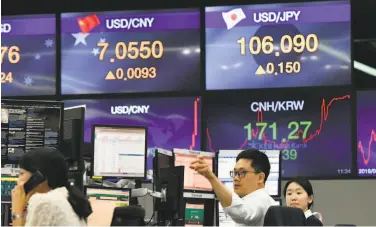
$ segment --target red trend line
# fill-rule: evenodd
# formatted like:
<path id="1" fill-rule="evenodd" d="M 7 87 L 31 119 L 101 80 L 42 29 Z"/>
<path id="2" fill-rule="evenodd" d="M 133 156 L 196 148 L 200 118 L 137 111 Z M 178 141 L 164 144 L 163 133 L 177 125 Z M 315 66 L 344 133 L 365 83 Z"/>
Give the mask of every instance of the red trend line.
<path id="1" fill-rule="evenodd" d="M 200 102 L 200 98 L 197 98 L 194 102 L 194 131 L 192 133 L 192 139 L 191 144 L 189 149 L 192 150 L 193 150 L 193 149 L 196 145 L 196 137 L 198 133 L 198 103 Z"/>
<path id="2" fill-rule="evenodd" d="M 314 133 L 310 133 L 308 137 L 306 138 L 302 138 L 302 143 L 306 143 L 314 139 L 315 137 L 320 135 L 322 131 L 324 123 L 328 119 L 329 113 L 329 109 L 334 102 L 337 101 L 341 101 L 346 99 L 350 99 L 351 95 L 345 95 L 343 96 L 334 98 L 330 100 L 328 104 L 327 105 L 325 99 L 322 100 L 321 109 L 320 124 L 318 129 L 316 129 Z M 268 139 L 265 134 L 262 135 L 262 139 L 264 142 L 264 144 L 271 143 L 276 147 L 284 148 L 285 146 L 286 148 L 289 143 L 289 139 L 284 142 L 281 141 L 278 145 L 275 141 Z M 209 148 L 211 151 L 215 151 L 212 146 L 212 141 L 211 141 L 209 128 L 207 128 L 206 131 L 207 136 L 208 140 Z M 257 115 L 257 122 L 263 122 L 263 115 L 262 111 L 259 111 Z M 258 127 L 256 131 L 252 129 L 252 137 L 256 137 L 257 136 L 259 132 L 259 128 Z M 248 141 L 248 138 L 246 138 L 243 143 L 240 147 L 239 150 L 243 149 L 246 145 Z M 297 135 L 301 135 L 303 134 L 303 130 L 299 130 L 296 134 Z"/>
<path id="3" fill-rule="evenodd" d="M 371 149 L 373 142 L 376 142 L 376 133 L 373 129 L 371 132 L 370 140 L 369 138 L 367 153 L 367 158 L 365 152 L 363 148 L 362 142 L 360 141 L 359 140 L 358 147 L 358 148 L 360 152 L 362 155 L 363 161 L 365 165 L 369 165 L 368 164 L 371 158 Z"/>

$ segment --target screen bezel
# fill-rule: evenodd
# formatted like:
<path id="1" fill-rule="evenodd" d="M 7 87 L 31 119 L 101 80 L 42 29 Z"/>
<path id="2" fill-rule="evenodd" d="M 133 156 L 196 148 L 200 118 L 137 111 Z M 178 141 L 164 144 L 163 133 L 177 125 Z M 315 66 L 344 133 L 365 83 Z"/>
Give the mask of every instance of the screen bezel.
<path id="1" fill-rule="evenodd" d="M 279 197 L 281 196 L 281 192 L 282 170 L 282 157 L 280 149 L 279 152 L 279 165 L 278 182 L 278 194 L 276 195 L 269 195 L 274 198 L 275 197 Z M 216 153 L 216 164 L 217 164 L 216 168 L 218 171 L 219 167 L 219 155 L 221 151 L 231 151 L 229 150 L 218 150 Z M 266 150 L 259 150 L 262 152 L 268 151 Z M 244 150 L 238 150 L 239 152 L 239 153 Z M 235 150 L 230 150 L 233 151 L 237 151 Z M 218 175 L 217 176 L 218 178 Z"/>
<path id="2" fill-rule="evenodd" d="M 57 138 L 58 145 L 56 149 L 60 152 L 62 148 L 62 137 L 64 132 L 63 128 L 64 114 L 64 102 L 62 101 L 43 100 L 27 100 L 21 99 L 23 100 L 9 99 L 1 99 L 1 106 L 4 104 L 8 105 L 9 104 L 13 104 L 18 105 L 22 104 L 37 105 L 39 104 L 44 105 L 48 104 L 55 105 L 59 105 L 60 112 L 59 127 L 59 135 Z M 17 160 L 9 162 L 9 160 L 6 160 L 6 162 L 2 160 L 1 162 L 1 166 L 4 166 L 4 164 L 10 164 L 14 165 L 15 163 L 16 165 L 20 162 Z"/>
<path id="3" fill-rule="evenodd" d="M 201 151 L 193 150 L 196 154 L 198 152 L 200 155 L 202 152 L 209 153 L 214 153 L 214 157 L 212 159 L 212 168 L 213 172 L 215 175 L 215 176 L 219 175 L 217 173 L 217 166 L 216 161 L 217 161 L 215 157 L 217 155 L 213 152 Z M 189 189 L 185 189 L 184 187 L 184 192 L 189 192 L 195 194 L 214 194 L 214 190 L 205 190 Z M 173 165 L 176 166 L 175 164 L 176 158 L 175 151 L 178 150 L 193 151 L 188 149 L 183 149 L 175 148 L 173 150 Z"/>
<path id="4" fill-rule="evenodd" d="M 93 147 L 93 155 L 91 159 L 91 171 L 93 176 L 95 176 L 94 173 L 94 169 L 95 145 L 94 141 L 96 128 L 102 128 L 123 129 L 144 129 L 145 131 L 145 140 L 144 161 L 144 176 L 142 177 L 119 176 L 102 176 L 101 175 L 102 179 L 110 179 L 108 178 L 115 179 L 128 179 L 141 180 L 145 180 L 147 176 L 147 147 L 148 133 L 148 129 L 147 127 L 139 126 L 127 126 L 121 125 L 101 124 L 93 124 L 91 128 L 92 130 L 91 143 Z"/>

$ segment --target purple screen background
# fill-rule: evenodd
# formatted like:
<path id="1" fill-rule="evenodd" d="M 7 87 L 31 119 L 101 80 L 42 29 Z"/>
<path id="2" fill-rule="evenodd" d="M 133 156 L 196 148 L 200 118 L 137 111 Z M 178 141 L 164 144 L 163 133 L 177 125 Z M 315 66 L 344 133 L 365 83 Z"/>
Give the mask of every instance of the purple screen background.
<path id="1" fill-rule="evenodd" d="M 171 150 L 174 148 L 183 148 L 196 150 L 200 150 L 201 146 L 200 136 L 201 122 L 201 100 L 197 97 L 183 97 L 179 98 L 151 98 L 129 99 L 109 99 L 87 100 L 65 100 L 65 107 L 81 105 L 86 105 L 84 133 L 85 137 L 85 143 L 91 143 L 91 129 L 93 124 L 110 124 L 119 125 L 144 126 L 148 126 L 148 147 L 152 148 L 156 147 Z M 147 114 L 123 115 L 111 115 L 111 106 L 127 106 L 130 105 L 151 105 Z M 153 154 L 152 149 L 148 149 L 147 170 L 153 169 L 152 162 Z M 197 130 L 195 135 L 194 107 L 196 101 L 197 105 Z"/>
<path id="2" fill-rule="evenodd" d="M 357 129 L 358 147 L 357 151 L 358 175 L 361 176 L 376 176 L 376 113 L 376 91 L 361 91 L 357 92 Z M 369 144 L 371 140 L 371 145 L 369 150 Z M 372 130 L 375 134 L 372 136 Z M 364 156 L 361 151 L 361 149 L 364 153 Z M 368 164 L 365 163 L 368 161 Z"/>
<path id="3" fill-rule="evenodd" d="M 7 55 L 4 56 L 4 60 L 2 66 L 2 72 L 13 72 L 13 83 L 1 83 L 1 96 L 17 96 L 40 95 L 54 95 L 56 92 L 56 37 L 56 22 L 55 15 L 36 15 L 34 16 L 2 16 L 2 24 L 9 23 L 12 27 L 11 33 L 1 33 L 2 39 L 2 46 L 18 46 L 20 49 L 20 61 L 15 64 L 11 64 L 7 59 Z"/>
<path id="4" fill-rule="evenodd" d="M 348 2 L 333 2 L 311 3 L 279 4 L 223 7 L 206 7 L 206 86 L 207 90 L 228 89 L 292 87 L 332 85 L 342 85 L 351 83 L 351 38 L 350 15 L 350 6 Z M 253 36 L 264 37 L 268 35 L 274 37 L 274 46 L 279 46 L 279 40 L 284 35 L 302 34 L 306 36 L 313 33 L 319 37 L 319 48 L 317 52 L 311 53 L 305 51 L 301 55 L 296 53 L 282 54 L 276 58 L 274 51 L 271 55 L 260 54 L 252 56 L 249 52 L 247 44 L 245 56 L 240 55 L 240 48 L 236 41 L 243 36 L 249 39 Z M 294 24 L 283 23 L 275 24 L 254 24 L 253 19 L 254 11 L 267 12 L 287 9 L 293 10 L 303 6 L 311 8 L 301 12 L 301 21 Z M 294 62 L 301 61 L 301 72 L 296 74 L 260 75 L 254 75 L 260 64 L 265 68 L 266 64 L 270 62 L 274 63 L 276 68 L 280 62 Z M 227 12 L 236 8 L 241 8 L 247 17 L 233 28 L 228 31 L 221 12 Z M 321 12 L 326 7 L 330 7 L 330 15 Z M 335 3 L 344 4 L 339 10 Z"/>
<path id="5" fill-rule="evenodd" d="M 220 149 L 224 150 L 254 148 L 263 150 L 277 149 L 283 151 L 283 147 L 278 145 L 282 144 L 281 141 L 289 135 L 294 128 L 288 129 L 288 124 L 293 121 L 313 121 L 309 129 L 307 135 L 316 134 L 320 128 L 322 99 L 324 98 L 326 106 L 334 97 L 340 97 L 350 94 L 346 91 L 342 91 L 319 93 L 314 93 L 306 91 L 301 91 L 297 93 L 272 94 L 268 92 L 257 91 L 253 92 L 239 94 L 233 97 L 224 94 L 220 97 L 205 98 L 205 114 L 207 121 L 207 129 L 206 133 L 207 141 L 207 150 L 215 151 Z M 351 128 L 349 122 L 351 122 L 350 111 L 350 100 L 347 98 L 343 100 L 334 101 L 330 106 L 327 120 L 323 124 L 321 133 L 306 143 L 305 147 L 302 139 L 288 141 L 289 147 L 286 149 L 296 149 L 297 153 L 297 160 L 285 160 L 285 154 L 282 152 L 282 177 L 304 176 L 311 177 L 333 177 L 338 176 L 338 169 L 345 169 L 351 175 L 352 163 L 351 140 Z M 252 102 L 275 101 L 286 101 L 289 100 L 305 100 L 303 111 L 291 111 L 263 112 L 262 117 L 263 121 L 271 124 L 276 121 L 277 127 L 277 137 L 275 141 L 277 146 L 273 145 L 272 141 L 265 144 L 263 140 L 259 140 L 258 137 L 253 136 L 252 140 L 247 141 L 247 134 L 244 128 L 248 123 L 252 123 L 252 127 L 256 130 L 255 124 L 258 118 L 257 112 L 251 112 L 250 105 Z M 265 134 L 268 140 L 272 140 L 272 130 L 266 127 Z M 304 127 L 299 127 L 299 129 L 304 129 Z"/>
<path id="6" fill-rule="evenodd" d="M 76 13 L 70 13 L 62 14 L 62 37 L 62 94 L 76 94 L 149 92 L 180 90 L 200 90 L 200 15 L 198 10 L 183 12 L 175 10 L 171 12 L 134 12 L 130 11 L 118 12 Z M 132 60 L 128 59 L 120 60 L 110 63 L 110 58 L 114 57 L 114 50 L 117 42 L 144 41 L 154 41 L 161 40 L 165 48 L 162 59 L 138 59 Z M 157 75 L 155 79 L 123 80 L 104 80 L 109 70 L 114 72 L 118 68 L 123 68 L 126 74 L 127 68 L 146 67 L 156 67 Z M 127 29 L 110 30 L 106 29 L 106 18 L 126 18 L 139 17 L 156 17 L 152 28 Z M 80 43 L 75 46 L 76 39 L 72 34 L 81 32 L 77 22 L 77 18 L 82 18 L 95 13 L 102 23 L 93 29 L 85 39 L 87 46 Z M 97 47 L 97 43 L 102 41 L 109 42 L 109 47 L 103 61 L 93 54 L 93 50 Z"/>

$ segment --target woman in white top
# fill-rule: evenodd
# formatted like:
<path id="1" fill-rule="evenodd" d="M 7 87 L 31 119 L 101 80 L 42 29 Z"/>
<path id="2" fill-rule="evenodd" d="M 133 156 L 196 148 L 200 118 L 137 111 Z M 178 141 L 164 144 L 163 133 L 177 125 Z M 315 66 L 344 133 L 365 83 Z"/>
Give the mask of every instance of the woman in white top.
<path id="1" fill-rule="evenodd" d="M 313 189 L 311 184 L 308 179 L 301 177 L 296 177 L 287 182 L 284 189 L 284 193 L 286 200 L 286 204 L 290 207 L 294 207 L 302 209 L 305 215 L 307 222 L 307 226 L 323 226 L 322 222 L 312 214 L 311 208 L 313 205 Z"/>
<path id="2" fill-rule="evenodd" d="M 12 216 L 13 226 L 87 226 L 86 219 L 92 212 L 90 204 L 83 194 L 77 188 L 69 185 L 68 178 L 68 167 L 63 155 L 55 149 L 51 148 L 37 148 L 23 155 L 20 161 L 20 172 L 17 185 L 12 192 Z M 43 175 L 46 180 L 35 187 L 26 195 L 24 189 L 24 185 L 37 170 Z"/>

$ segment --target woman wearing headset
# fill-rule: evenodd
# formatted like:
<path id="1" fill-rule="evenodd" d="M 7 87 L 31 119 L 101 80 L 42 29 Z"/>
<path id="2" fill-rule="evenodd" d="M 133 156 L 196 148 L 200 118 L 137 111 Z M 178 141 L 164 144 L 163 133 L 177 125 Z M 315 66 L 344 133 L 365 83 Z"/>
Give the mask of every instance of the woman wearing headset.
<path id="1" fill-rule="evenodd" d="M 306 217 L 308 226 L 323 226 L 322 222 L 314 216 L 311 210 L 313 203 L 313 189 L 311 184 L 306 178 L 298 177 L 287 182 L 284 189 L 284 193 L 286 201 L 286 205 L 289 207 L 294 207 L 302 209 Z"/>

